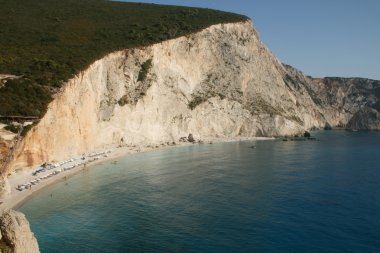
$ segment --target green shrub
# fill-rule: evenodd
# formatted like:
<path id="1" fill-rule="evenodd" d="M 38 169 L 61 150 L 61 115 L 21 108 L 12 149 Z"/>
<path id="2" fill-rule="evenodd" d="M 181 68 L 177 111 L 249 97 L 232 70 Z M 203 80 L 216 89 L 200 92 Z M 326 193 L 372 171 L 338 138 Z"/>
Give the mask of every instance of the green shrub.
<path id="1" fill-rule="evenodd" d="M 20 130 L 20 127 L 18 126 L 16 126 L 12 124 L 10 125 L 8 125 L 4 127 L 5 130 L 10 131 L 17 134 Z"/>
<path id="2" fill-rule="evenodd" d="M 120 98 L 118 102 L 119 106 L 123 106 L 127 104 L 128 104 L 128 97 L 129 96 L 125 95 L 121 98 Z"/>
<path id="3" fill-rule="evenodd" d="M 198 96 L 196 96 L 196 98 L 195 96 L 191 102 L 190 100 L 190 104 L 189 102 L 188 107 L 192 110 L 193 110 L 199 105 L 207 100 L 207 98 Z"/>
<path id="4" fill-rule="evenodd" d="M 22 79 L 23 80 L 14 79 L 8 81 L 5 86 L 0 89 L 0 115 L 7 116 L 35 116 L 39 117 L 43 116 L 47 108 L 48 103 L 51 101 L 51 94 L 47 87 L 36 84 L 30 80 Z"/>
<path id="5" fill-rule="evenodd" d="M 152 59 L 150 59 L 146 61 L 141 65 L 141 69 L 140 69 L 137 81 L 145 81 L 146 78 L 148 74 L 150 69 L 152 66 Z"/>
<path id="6" fill-rule="evenodd" d="M 20 134 L 23 138 L 27 133 L 28 131 L 32 129 L 32 127 L 36 124 L 31 124 L 33 125 L 29 125 L 25 126 Z"/>

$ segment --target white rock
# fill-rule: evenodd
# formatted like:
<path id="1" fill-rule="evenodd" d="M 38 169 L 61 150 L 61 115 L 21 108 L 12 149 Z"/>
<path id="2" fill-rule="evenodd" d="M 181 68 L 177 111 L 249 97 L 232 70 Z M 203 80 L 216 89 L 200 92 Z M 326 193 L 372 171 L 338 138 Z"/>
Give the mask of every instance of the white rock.
<path id="1" fill-rule="evenodd" d="M 1 233 L 0 246 L 0 252 L 19 253 L 40 253 L 37 241 L 30 229 L 29 224 L 23 213 L 17 212 L 13 210 L 8 210 L 3 213 L 0 218 L 0 229 Z"/>

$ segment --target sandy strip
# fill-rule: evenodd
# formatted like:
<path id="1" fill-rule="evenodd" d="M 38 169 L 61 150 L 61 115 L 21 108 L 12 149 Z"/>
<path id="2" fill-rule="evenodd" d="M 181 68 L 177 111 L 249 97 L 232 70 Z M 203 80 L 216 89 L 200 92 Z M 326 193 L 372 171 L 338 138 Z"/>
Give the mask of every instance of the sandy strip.
<path id="1" fill-rule="evenodd" d="M 76 174 L 84 170 L 87 170 L 96 165 L 111 160 L 142 152 L 146 152 L 158 150 L 165 148 L 169 148 L 192 145 L 192 143 L 185 142 L 181 142 L 174 145 L 167 145 L 162 144 L 158 146 L 150 147 L 123 147 L 115 148 L 112 153 L 108 154 L 108 157 L 101 156 L 99 160 L 94 161 L 84 166 L 79 166 L 71 170 L 62 172 L 49 178 L 42 180 L 38 184 L 34 185 L 29 189 L 21 191 L 16 190 L 17 185 L 23 184 L 36 178 L 32 173 L 35 170 L 28 170 L 14 173 L 8 178 L 11 188 L 11 195 L 1 200 L 0 211 L 11 209 L 17 209 L 31 197 L 40 191 L 53 184 L 67 179 Z M 209 144 L 221 142 L 252 141 L 265 140 L 272 140 L 275 138 L 259 137 L 241 137 L 239 138 L 221 138 L 204 141 L 203 144 Z"/>

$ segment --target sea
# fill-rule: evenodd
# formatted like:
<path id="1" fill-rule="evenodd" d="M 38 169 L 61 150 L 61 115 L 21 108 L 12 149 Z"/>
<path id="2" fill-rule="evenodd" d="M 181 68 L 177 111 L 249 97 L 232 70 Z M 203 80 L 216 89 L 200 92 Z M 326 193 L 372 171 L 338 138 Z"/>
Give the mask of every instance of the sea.
<path id="1" fill-rule="evenodd" d="M 85 170 L 66 180 L 50 186 L 27 201 L 19 210 L 26 214 L 37 239 L 42 253 L 77 252 L 264 252 L 272 253 L 283 252 L 345 252 L 380 252 L 380 132 L 350 132 L 342 131 L 311 132 L 317 140 L 295 141 L 274 140 L 230 142 L 169 148 L 132 155 L 105 162 Z"/>

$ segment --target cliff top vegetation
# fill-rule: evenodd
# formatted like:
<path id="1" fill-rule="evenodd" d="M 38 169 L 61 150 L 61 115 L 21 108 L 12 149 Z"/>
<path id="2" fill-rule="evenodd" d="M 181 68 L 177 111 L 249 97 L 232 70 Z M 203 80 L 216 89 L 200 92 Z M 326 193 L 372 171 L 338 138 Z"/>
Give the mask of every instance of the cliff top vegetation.
<path id="1" fill-rule="evenodd" d="M 6 116 L 11 115 L 43 116 L 54 92 L 58 90 L 66 81 L 98 59 L 111 52 L 123 49 L 144 46 L 189 34 L 199 31 L 213 24 L 246 21 L 247 17 L 236 14 L 207 9 L 134 3 L 117 2 L 105 0 L 0 0 L 0 74 L 9 74 L 18 76 L 18 78 L 0 81 L 0 115 Z"/>

